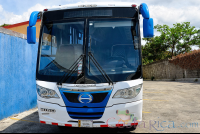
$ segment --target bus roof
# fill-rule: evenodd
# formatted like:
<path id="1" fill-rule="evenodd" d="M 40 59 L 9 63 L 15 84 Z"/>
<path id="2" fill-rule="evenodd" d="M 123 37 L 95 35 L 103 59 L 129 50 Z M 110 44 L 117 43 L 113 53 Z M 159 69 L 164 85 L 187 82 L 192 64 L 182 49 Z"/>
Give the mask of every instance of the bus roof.
<path id="1" fill-rule="evenodd" d="M 82 3 L 78 2 L 80 3 L 73 4 L 69 4 L 55 7 L 51 8 L 48 8 L 48 11 L 60 10 L 67 9 L 77 9 L 86 8 L 90 8 L 105 7 L 135 7 L 139 6 L 134 3 L 120 2 L 100 2 Z"/>

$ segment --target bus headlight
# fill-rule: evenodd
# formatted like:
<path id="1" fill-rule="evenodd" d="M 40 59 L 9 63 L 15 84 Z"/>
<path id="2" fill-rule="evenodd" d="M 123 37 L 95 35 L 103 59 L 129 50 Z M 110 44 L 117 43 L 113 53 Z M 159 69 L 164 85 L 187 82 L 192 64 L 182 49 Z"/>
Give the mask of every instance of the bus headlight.
<path id="1" fill-rule="evenodd" d="M 37 92 L 40 97 L 45 98 L 59 98 L 59 97 L 55 91 L 50 89 L 45 88 L 37 85 Z"/>
<path id="2" fill-rule="evenodd" d="M 121 89 L 117 91 L 113 97 L 114 98 L 121 98 L 130 99 L 135 97 L 140 93 L 142 86 L 142 84 L 129 88 L 125 89 Z"/>

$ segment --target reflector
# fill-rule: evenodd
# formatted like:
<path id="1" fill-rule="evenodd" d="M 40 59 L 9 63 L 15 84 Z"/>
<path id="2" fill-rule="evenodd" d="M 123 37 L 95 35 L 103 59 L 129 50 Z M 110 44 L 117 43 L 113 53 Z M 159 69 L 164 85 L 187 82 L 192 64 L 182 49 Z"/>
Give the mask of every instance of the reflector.
<path id="1" fill-rule="evenodd" d="M 138 5 L 132 4 L 132 7 L 136 7 Z"/>

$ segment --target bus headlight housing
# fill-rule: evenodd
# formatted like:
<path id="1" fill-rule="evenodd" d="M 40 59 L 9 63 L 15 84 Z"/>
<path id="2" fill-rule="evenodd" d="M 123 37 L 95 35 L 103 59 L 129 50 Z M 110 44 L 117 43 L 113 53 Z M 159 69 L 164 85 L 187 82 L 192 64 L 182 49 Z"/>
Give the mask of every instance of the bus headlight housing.
<path id="1" fill-rule="evenodd" d="M 121 98 L 130 99 L 135 97 L 140 93 L 142 86 L 142 84 L 132 87 L 124 89 L 121 89 L 117 91 L 113 97 L 114 98 Z"/>
<path id="2" fill-rule="evenodd" d="M 50 89 L 45 88 L 37 85 L 37 92 L 40 97 L 45 98 L 59 98 L 59 97 L 55 91 Z"/>

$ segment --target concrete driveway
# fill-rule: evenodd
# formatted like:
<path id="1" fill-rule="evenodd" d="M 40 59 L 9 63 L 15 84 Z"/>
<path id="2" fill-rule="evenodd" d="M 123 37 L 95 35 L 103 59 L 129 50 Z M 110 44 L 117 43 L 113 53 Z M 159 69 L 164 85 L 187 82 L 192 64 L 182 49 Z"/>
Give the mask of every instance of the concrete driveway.
<path id="1" fill-rule="evenodd" d="M 40 124 L 38 118 L 37 108 L 24 112 L 6 119 L 0 121 L 0 132 L 5 133 L 65 133 L 74 132 L 74 133 L 78 132 L 89 133 L 99 133 L 108 132 L 119 133 L 124 132 L 139 133 L 143 132 L 144 133 L 159 132 L 157 133 L 163 132 L 167 133 L 171 132 L 173 133 L 178 132 L 191 133 L 200 132 L 200 87 L 200 82 L 166 81 L 144 81 L 144 90 L 143 97 L 144 101 L 143 110 L 143 121 L 139 123 L 138 127 L 133 131 L 128 130 L 119 128 L 118 129 L 108 128 L 94 128 L 90 129 L 86 128 L 68 128 L 60 129 L 56 126 Z"/>

